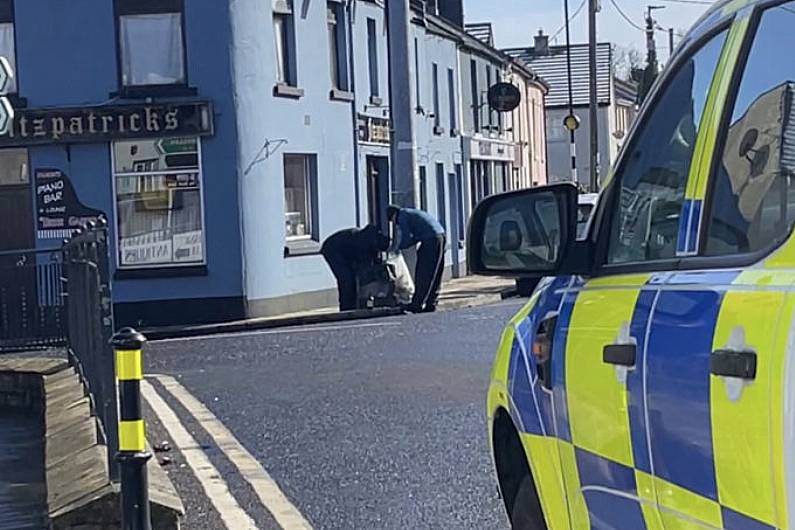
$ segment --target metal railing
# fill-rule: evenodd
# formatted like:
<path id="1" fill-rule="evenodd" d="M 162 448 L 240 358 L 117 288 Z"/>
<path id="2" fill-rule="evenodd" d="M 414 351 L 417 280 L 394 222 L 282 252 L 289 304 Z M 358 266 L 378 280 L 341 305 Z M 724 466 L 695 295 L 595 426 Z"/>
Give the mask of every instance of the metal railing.
<path id="1" fill-rule="evenodd" d="M 113 334 L 113 320 L 107 232 L 107 225 L 103 218 L 97 223 L 91 223 L 65 243 L 62 250 L 64 289 L 67 329 L 66 337 L 68 361 L 80 375 L 91 396 L 93 411 L 100 421 L 102 442 L 107 445 L 111 480 L 118 479 L 118 462 L 114 459 L 118 449 L 118 396 L 115 381 L 114 355 L 110 341 Z"/>
<path id="2" fill-rule="evenodd" d="M 8 252 L 0 252 L 0 353 L 12 351 L 39 349 L 64 346 L 66 342 L 66 333 L 65 310 L 62 283 L 62 254 L 60 250 L 23 250 Z"/>

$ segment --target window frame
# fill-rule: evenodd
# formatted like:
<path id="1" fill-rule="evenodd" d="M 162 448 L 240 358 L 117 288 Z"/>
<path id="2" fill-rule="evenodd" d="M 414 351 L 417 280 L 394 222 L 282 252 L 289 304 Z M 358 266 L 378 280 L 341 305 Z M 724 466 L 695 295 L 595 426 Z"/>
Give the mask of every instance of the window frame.
<path id="1" fill-rule="evenodd" d="M 622 176 L 619 171 L 615 171 L 615 176 L 602 192 L 584 243 L 591 247 L 594 265 L 592 271 L 593 277 L 611 276 L 628 273 L 699 269 L 709 266 L 732 266 L 726 258 L 705 258 L 701 255 L 689 256 L 675 256 L 670 258 L 613 264 L 606 263 L 612 227 L 612 219 L 611 215 L 620 196 L 619 189 Z M 621 168 L 626 164 L 638 141 L 640 127 L 654 110 L 674 79 L 675 75 L 666 75 L 656 86 L 646 99 L 640 112 L 634 122 L 628 137 L 630 141 L 626 143 L 614 167 Z M 721 49 L 722 54 L 728 44 L 728 35 L 736 20 L 736 16 L 732 16 L 721 22 L 709 31 L 702 34 L 689 45 L 686 53 L 679 52 L 669 67 L 671 72 L 677 71 L 711 40 L 726 30 L 727 37 Z M 749 35 L 747 32 L 742 46 L 746 47 Z M 737 70 L 730 81 L 734 84 Z M 717 66 L 713 78 L 717 72 Z"/>
<path id="2" fill-rule="evenodd" d="M 754 264 L 773 253 L 791 238 L 794 228 L 785 233 L 768 245 L 756 251 L 734 253 L 717 256 L 704 256 L 713 210 L 719 169 L 728 139 L 728 130 L 751 53 L 764 13 L 768 10 L 790 2 L 792 0 L 773 0 L 756 5 L 750 16 L 745 36 L 738 53 L 738 60 L 729 82 L 725 106 L 720 121 L 714 149 L 710 158 L 710 165 L 703 207 L 702 221 L 699 227 L 699 243 L 696 256 L 691 257 L 689 261 L 694 261 L 700 266 L 731 267 L 742 267 Z"/>
<path id="3" fill-rule="evenodd" d="M 152 97 L 187 96 L 197 95 L 198 91 L 189 85 L 188 43 L 184 0 L 114 0 L 114 11 L 117 69 L 117 77 L 118 93 L 113 95 L 120 95 L 131 98 Z M 179 13 L 180 19 L 182 47 L 183 81 L 175 83 L 136 85 L 125 85 L 123 78 L 123 60 L 121 38 L 121 17 L 134 15 L 168 14 Z"/>
<path id="4" fill-rule="evenodd" d="M 308 229 L 306 234 L 299 236 L 285 236 L 285 245 L 291 250 L 314 250 L 315 245 L 320 245 L 320 237 L 318 191 L 319 178 L 318 173 L 318 155 L 314 153 L 299 152 L 297 153 L 284 153 L 282 160 L 282 183 L 283 195 L 286 190 L 286 162 L 288 158 L 299 158 L 303 159 L 306 208 L 306 214 Z M 288 211 L 285 197 L 284 208 L 282 214 L 285 217 Z"/>
<path id="5" fill-rule="evenodd" d="M 204 175 L 202 136 L 186 135 L 182 136 L 166 136 L 149 139 L 142 139 L 138 141 L 154 141 L 171 138 L 195 137 L 197 142 L 198 169 L 189 173 L 197 173 L 199 184 L 199 203 L 201 207 L 201 216 L 202 246 L 203 254 L 201 262 L 197 261 L 181 263 L 158 263 L 146 265 L 125 265 L 121 264 L 120 243 L 120 224 L 118 212 L 117 175 L 133 175 L 133 172 L 116 172 L 116 158 L 114 146 L 117 141 L 109 142 L 111 170 L 112 191 L 113 233 L 114 237 L 113 246 L 115 257 L 116 271 L 120 273 L 161 270 L 166 272 L 184 269 L 187 270 L 205 267 L 208 265 L 207 229 Z M 153 171 L 143 172 L 139 175 L 179 173 L 179 170 L 173 171 Z M 137 141 L 134 139 L 121 139 L 117 142 Z M 182 170 L 183 174 L 189 172 Z"/>
<path id="6" fill-rule="evenodd" d="M 327 30 L 329 34 L 329 60 L 337 62 L 330 64 L 330 75 L 332 90 L 340 92 L 351 92 L 351 81 L 350 62 L 348 54 L 348 44 L 347 17 L 345 5 L 341 2 L 337 0 L 327 0 Z M 335 49 L 331 50 L 332 22 L 334 26 L 333 33 Z M 334 21 L 330 21 L 333 15 Z M 334 75 L 336 71 L 336 80 Z"/>
<path id="7" fill-rule="evenodd" d="M 369 89 L 369 94 L 371 101 L 375 98 L 381 98 L 381 93 L 379 65 L 378 28 L 378 23 L 376 19 L 371 17 L 366 18 L 367 33 L 368 65 Z"/>
<path id="8" fill-rule="evenodd" d="M 275 74 L 275 83 L 274 94 L 278 96 L 283 95 L 289 97 L 299 97 L 304 94 L 292 93 L 299 89 L 297 46 L 294 6 L 292 0 L 273 1 L 271 23 L 274 39 L 274 58 L 277 64 L 283 60 L 285 73 L 284 79 L 279 79 L 278 70 Z M 277 20 L 282 20 L 282 49 L 283 57 L 279 57 L 275 42 L 276 34 L 275 29 Z M 286 87 L 287 91 L 279 90 Z"/>
<path id="9" fill-rule="evenodd" d="M 431 70 L 432 86 L 432 93 L 434 116 L 434 134 L 438 135 L 442 134 L 441 127 L 441 108 L 440 104 L 439 69 L 438 63 L 434 62 L 433 61 Z"/>

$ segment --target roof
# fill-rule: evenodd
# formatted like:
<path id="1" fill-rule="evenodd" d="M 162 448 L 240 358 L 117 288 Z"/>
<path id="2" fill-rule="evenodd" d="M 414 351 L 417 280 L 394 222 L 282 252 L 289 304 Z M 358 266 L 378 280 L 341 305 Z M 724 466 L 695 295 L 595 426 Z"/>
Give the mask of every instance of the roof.
<path id="1" fill-rule="evenodd" d="M 468 23 L 465 25 L 465 29 L 468 33 L 488 46 L 494 47 L 494 36 L 492 24 L 487 22 L 485 23 Z"/>
<path id="2" fill-rule="evenodd" d="M 549 55 L 536 55 L 535 48 L 514 48 L 503 50 L 507 54 L 528 64 L 550 87 L 545 103 L 549 107 L 563 107 L 568 106 L 567 57 L 566 46 L 549 46 Z M 573 102 L 574 106 L 589 105 L 589 79 L 588 44 L 573 44 L 571 48 L 572 88 Z M 611 99 L 610 88 L 611 67 L 612 55 L 610 43 L 597 43 L 597 96 L 599 104 L 609 104 Z"/>
<path id="3" fill-rule="evenodd" d="M 626 102 L 635 103 L 638 101 L 638 97 L 639 89 L 638 84 L 633 81 L 624 80 L 617 77 L 614 80 L 614 84 L 615 96 L 617 100 L 622 100 Z"/>

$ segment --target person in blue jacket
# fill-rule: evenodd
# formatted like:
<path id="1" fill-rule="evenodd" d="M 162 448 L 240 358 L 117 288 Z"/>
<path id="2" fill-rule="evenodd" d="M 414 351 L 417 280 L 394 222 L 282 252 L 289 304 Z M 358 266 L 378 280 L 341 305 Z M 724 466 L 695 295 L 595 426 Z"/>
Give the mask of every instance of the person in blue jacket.
<path id="1" fill-rule="evenodd" d="M 404 250 L 418 245 L 417 261 L 415 275 L 415 291 L 412 302 L 406 309 L 413 312 L 434 312 L 436 308 L 444 267 L 444 261 L 446 241 L 445 230 L 435 217 L 424 211 L 410 208 L 402 208 L 391 204 L 387 210 L 389 221 L 395 225 L 395 232 L 393 240 L 393 248 Z"/>

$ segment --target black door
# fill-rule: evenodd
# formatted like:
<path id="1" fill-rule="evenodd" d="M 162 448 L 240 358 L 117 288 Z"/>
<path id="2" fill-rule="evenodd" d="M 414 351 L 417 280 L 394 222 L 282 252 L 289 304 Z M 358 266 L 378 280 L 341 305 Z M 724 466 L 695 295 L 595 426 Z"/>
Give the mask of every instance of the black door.
<path id="1" fill-rule="evenodd" d="M 367 156 L 367 182 L 368 204 L 368 222 L 382 228 L 387 225 L 386 214 L 386 210 L 389 200 L 389 162 L 387 157 L 373 156 Z"/>
<path id="2" fill-rule="evenodd" d="M 33 217 L 31 191 L 29 186 L 0 186 L 0 252 L 12 250 L 29 249 L 34 246 L 33 229 Z"/>

